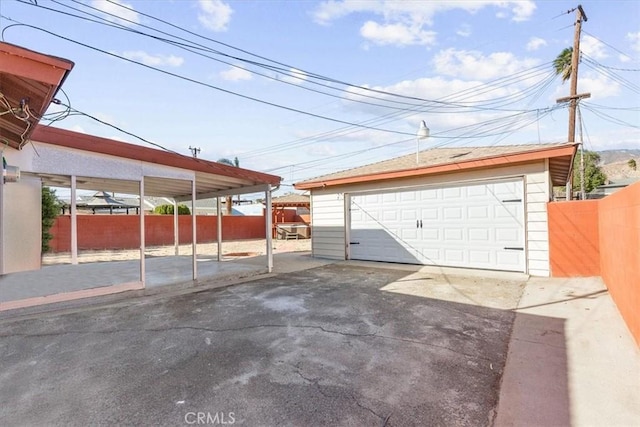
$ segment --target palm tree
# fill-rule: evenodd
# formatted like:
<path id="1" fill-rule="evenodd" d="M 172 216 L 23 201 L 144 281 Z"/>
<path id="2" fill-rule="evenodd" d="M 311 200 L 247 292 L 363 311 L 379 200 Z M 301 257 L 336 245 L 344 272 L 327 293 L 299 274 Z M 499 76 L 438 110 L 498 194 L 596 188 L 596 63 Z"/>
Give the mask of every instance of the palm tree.
<path id="1" fill-rule="evenodd" d="M 227 158 L 222 158 L 217 161 L 219 163 L 235 167 L 239 167 L 239 161 L 237 157 L 235 157 L 233 161 Z M 226 199 L 226 210 L 228 215 L 232 215 L 232 196 L 227 196 Z M 238 195 L 238 201 L 240 201 L 240 195 Z"/>
<path id="2" fill-rule="evenodd" d="M 573 48 L 569 47 L 564 49 L 557 57 L 553 62 L 553 66 L 557 75 L 562 75 L 562 79 L 563 83 L 570 79 L 572 71 L 572 62 Z"/>

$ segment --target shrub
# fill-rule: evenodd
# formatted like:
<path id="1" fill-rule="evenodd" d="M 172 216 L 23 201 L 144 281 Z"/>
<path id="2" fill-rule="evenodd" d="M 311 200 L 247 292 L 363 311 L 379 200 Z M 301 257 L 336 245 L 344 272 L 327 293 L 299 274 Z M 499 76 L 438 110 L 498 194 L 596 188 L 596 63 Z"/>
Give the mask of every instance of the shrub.
<path id="1" fill-rule="evenodd" d="M 164 204 L 155 207 L 154 213 L 158 214 L 169 215 L 174 215 L 174 206 L 171 204 Z M 190 215 L 191 213 L 189 207 L 181 203 L 178 207 L 178 215 Z"/>
<path id="2" fill-rule="evenodd" d="M 57 216 L 58 216 L 60 209 L 60 204 L 55 194 L 55 191 L 48 187 L 42 187 L 41 195 L 42 199 L 41 207 L 42 215 L 42 231 L 41 246 L 42 254 L 50 250 L 49 242 L 54 237 L 49 231 L 53 225 Z"/>

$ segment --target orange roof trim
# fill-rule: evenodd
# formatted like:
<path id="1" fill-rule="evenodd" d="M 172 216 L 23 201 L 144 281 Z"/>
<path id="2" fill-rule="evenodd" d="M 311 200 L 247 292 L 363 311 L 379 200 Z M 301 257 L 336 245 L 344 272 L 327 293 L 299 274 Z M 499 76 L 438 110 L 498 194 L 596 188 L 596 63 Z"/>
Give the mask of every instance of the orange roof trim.
<path id="1" fill-rule="evenodd" d="M 281 177 L 277 176 L 196 158 L 188 156 L 118 141 L 57 128 L 38 125 L 33 133 L 31 140 L 63 147 L 135 160 L 137 160 L 195 171 L 243 179 L 277 186 L 281 181 Z"/>
<path id="2" fill-rule="evenodd" d="M 326 187 L 386 180 L 424 176 L 449 173 L 474 169 L 492 168 L 523 163 L 550 158 L 564 157 L 571 161 L 576 151 L 576 144 L 571 143 L 530 150 L 471 159 L 433 165 L 427 165 L 415 168 L 386 171 L 361 175 L 345 176 L 332 179 L 329 175 L 324 179 L 306 181 L 294 184 L 294 187 L 299 190 L 306 190 Z"/>

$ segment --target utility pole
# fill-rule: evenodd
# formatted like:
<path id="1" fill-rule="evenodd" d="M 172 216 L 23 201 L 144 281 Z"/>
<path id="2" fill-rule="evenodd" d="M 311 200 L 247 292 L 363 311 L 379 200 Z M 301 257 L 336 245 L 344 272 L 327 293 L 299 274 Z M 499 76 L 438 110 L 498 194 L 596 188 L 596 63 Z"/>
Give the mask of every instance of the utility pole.
<path id="1" fill-rule="evenodd" d="M 578 5 L 576 12 L 576 19 L 574 37 L 574 42 L 572 56 L 570 86 L 569 125 L 568 142 L 575 142 L 576 109 L 578 99 L 582 97 L 577 94 L 578 71 L 580 55 L 580 41 L 582 21 L 587 22 L 587 17 L 581 5 Z"/>
<path id="2" fill-rule="evenodd" d="M 590 97 L 590 93 L 577 94 L 578 70 L 580 55 L 580 41 L 582 21 L 587 22 L 588 19 L 581 5 L 578 5 L 576 9 L 576 18 L 574 36 L 574 41 L 572 53 L 570 84 L 570 96 L 557 99 L 557 103 L 569 102 L 569 113 L 568 142 L 575 143 L 576 115 L 577 104 L 580 99 Z M 566 200 L 571 200 L 572 192 L 572 179 L 570 176 L 566 188 Z"/>

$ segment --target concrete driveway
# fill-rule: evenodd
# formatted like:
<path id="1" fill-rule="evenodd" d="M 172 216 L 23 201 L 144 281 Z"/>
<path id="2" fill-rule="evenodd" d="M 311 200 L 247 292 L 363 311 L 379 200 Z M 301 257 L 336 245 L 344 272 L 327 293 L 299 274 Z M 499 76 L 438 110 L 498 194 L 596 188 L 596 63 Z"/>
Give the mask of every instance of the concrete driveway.
<path id="1" fill-rule="evenodd" d="M 64 314 L 42 315 L 20 320 L 4 320 L 0 325 L 0 425 L 178 425 L 201 424 L 273 425 L 397 425 L 490 425 L 494 418 L 512 325 L 525 281 L 467 278 L 340 264 L 335 264 L 228 287 L 171 297 L 147 297 L 98 308 L 87 308 Z"/>

